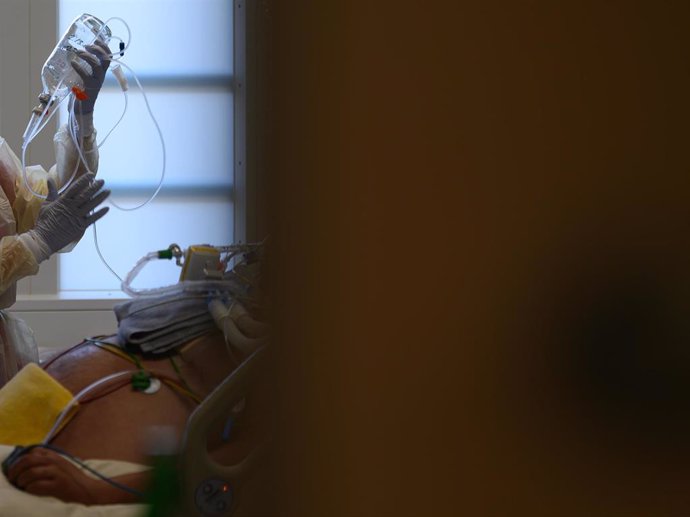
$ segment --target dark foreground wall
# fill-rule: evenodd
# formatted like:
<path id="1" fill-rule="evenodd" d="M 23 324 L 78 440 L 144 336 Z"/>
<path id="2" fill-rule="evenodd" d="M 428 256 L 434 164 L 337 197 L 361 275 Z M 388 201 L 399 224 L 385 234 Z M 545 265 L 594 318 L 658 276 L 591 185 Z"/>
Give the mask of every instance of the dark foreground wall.
<path id="1" fill-rule="evenodd" d="M 277 514 L 295 516 L 690 515 L 690 272 L 690 40 L 688 3 L 677 1 L 407 1 L 346 2 L 266 1 L 262 44 L 267 82 L 263 92 L 266 219 L 274 252 L 271 272 L 276 338 L 278 406 Z"/>

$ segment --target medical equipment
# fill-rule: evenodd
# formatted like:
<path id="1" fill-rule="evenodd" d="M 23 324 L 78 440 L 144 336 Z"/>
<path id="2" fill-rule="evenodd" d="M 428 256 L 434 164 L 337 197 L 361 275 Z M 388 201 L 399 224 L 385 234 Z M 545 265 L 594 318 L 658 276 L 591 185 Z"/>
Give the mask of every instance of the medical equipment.
<path id="1" fill-rule="evenodd" d="M 215 290 L 222 291 L 226 290 L 226 281 L 236 278 L 239 273 L 231 269 L 238 257 L 259 253 L 265 243 L 237 244 L 221 246 L 214 246 L 206 244 L 189 246 L 185 251 L 175 243 L 171 244 L 167 249 L 150 252 L 138 260 L 135 265 L 126 276 L 121 285 L 122 291 L 133 297 L 140 296 L 152 296 L 179 291 L 181 287 L 185 290 L 213 292 Z M 132 286 L 133 281 L 147 263 L 160 259 L 170 260 L 175 258 L 177 265 L 182 267 L 179 284 L 147 289 L 137 289 Z M 234 292 L 238 297 L 243 295 L 238 292 Z"/>
<path id="2" fill-rule="evenodd" d="M 26 162 L 27 148 L 55 114 L 63 101 L 68 98 L 68 121 L 64 139 L 60 139 L 59 145 L 77 155 L 74 163 L 59 169 L 60 179 L 58 194 L 62 194 L 76 177 L 81 166 L 83 172 L 95 172 L 98 163 L 96 150 L 101 147 L 123 119 L 127 111 L 129 84 L 123 68 L 127 69 L 135 80 L 160 140 L 162 153 L 162 165 L 159 180 L 152 194 L 140 204 L 130 207 L 123 207 L 110 198 L 109 203 L 119 210 L 132 211 L 144 207 L 157 196 L 163 185 L 166 168 L 166 149 L 162 131 L 152 111 L 144 89 L 133 70 L 121 61 L 131 42 L 131 33 L 126 21 L 113 16 L 104 22 L 92 15 L 85 13 L 74 20 L 44 64 L 41 74 L 43 90 L 39 97 L 39 103 L 33 110 L 23 136 L 21 158 L 23 183 L 27 190 L 40 199 L 48 199 L 35 182 L 40 179 L 34 176 L 30 179 Z M 100 142 L 96 143 L 91 112 L 107 70 L 111 71 L 122 90 L 125 102 L 121 116 Z M 123 24 L 127 32 L 126 41 L 114 34 L 110 26 L 111 21 L 117 21 Z M 121 279 L 109 265 L 99 248 L 96 225 L 93 225 L 95 247 L 99 257 L 108 269 L 121 281 Z M 118 49 L 113 52 L 107 44 L 114 40 L 119 40 Z M 75 111 L 76 105 L 85 110 L 77 117 Z M 85 51 L 90 51 L 92 56 L 84 55 Z M 95 55 L 92 65 L 88 60 Z M 95 68 L 98 59 L 101 68 Z M 76 98 L 81 104 L 75 103 Z"/>
<path id="3" fill-rule="evenodd" d="M 86 404 L 127 384 L 147 398 L 145 385 L 139 386 L 139 376 L 145 373 L 199 404 L 187 420 L 179 449 L 176 442 L 171 458 L 177 476 L 173 479 L 160 476 L 157 467 L 152 472 L 154 483 L 164 483 L 162 494 L 179 494 L 179 500 L 174 506 L 176 512 L 164 515 L 206 516 L 256 515 L 255 508 L 264 502 L 271 471 L 266 465 L 270 451 L 270 430 L 264 426 L 262 414 L 271 407 L 265 406 L 266 382 L 270 377 L 267 346 L 263 345 L 251 353 L 241 355 L 239 360 L 229 362 L 230 372 L 210 394 L 202 386 L 201 397 L 195 397 L 192 389 L 175 366 L 174 357 L 168 358 L 177 374 L 177 378 L 112 342 L 95 338 L 88 339 L 72 348 L 88 343 L 102 348 L 131 362 L 130 366 L 100 378 L 78 391 L 54 421 L 49 432 L 43 431 L 34 446 L 52 449 L 69 458 L 71 453 L 57 451 L 51 442 L 57 428 L 65 422 L 67 413 L 77 402 Z M 187 343 L 180 351 L 181 360 L 187 361 L 218 346 L 217 337 Z M 110 483 L 112 475 L 94 466 L 96 471 L 91 473 L 123 491 L 139 496 L 133 485 Z M 243 333 L 245 327 L 238 322 L 247 316 L 244 310 L 232 315 Z M 251 332 L 245 335 L 264 334 L 266 328 L 251 326 Z M 142 509 L 137 505 L 127 506 L 132 509 L 131 516 Z M 155 505 L 156 501 L 147 491 L 146 501 Z M 46 363 L 43 368 L 48 368 L 63 352 Z M 8 465 L 24 451 L 16 451 Z M 240 454 L 218 455 L 223 450 Z M 207 284 L 207 281 L 186 282 L 190 284 Z M 234 268 L 242 266 L 245 261 L 240 261 Z"/>
<path id="4" fill-rule="evenodd" d="M 108 68 L 116 78 L 125 98 L 125 107 L 119 119 L 97 146 L 100 147 L 122 120 L 127 110 L 127 93 L 130 87 L 122 69 L 126 68 L 130 72 L 142 94 L 149 115 L 154 124 L 161 143 L 162 153 L 162 168 L 159 182 L 153 193 L 139 205 L 132 207 L 123 207 L 110 200 L 110 204 L 122 211 L 136 210 L 146 205 L 154 199 L 162 187 L 165 175 L 166 163 L 166 152 L 164 139 L 157 121 L 154 116 L 145 92 L 134 71 L 121 60 L 131 41 L 131 33 L 125 21 L 117 17 L 111 17 L 104 22 L 92 15 L 85 13 L 74 20 L 43 66 L 41 75 L 43 90 L 39 97 L 39 104 L 32 110 L 32 114 L 23 136 L 22 153 L 21 159 L 24 182 L 27 188 L 34 196 L 45 199 L 45 195 L 36 191 L 27 177 L 26 156 L 26 149 L 54 115 L 58 107 L 65 99 L 69 99 L 68 108 L 70 137 L 79 156 L 71 175 L 59 189 L 59 194 L 68 186 L 75 177 L 80 164 L 84 165 L 87 172 L 92 172 L 83 151 L 82 133 L 75 115 L 75 99 L 84 100 L 88 97 L 81 77 L 73 68 L 72 63 L 76 63 L 88 71 L 93 71 L 87 60 L 79 56 L 79 52 L 84 52 L 87 46 L 97 41 L 107 44 L 112 40 L 119 40 L 119 49 L 106 56 L 107 60 L 113 64 L 109 67 L 104 64 L 103 69 Z M 117 21 L 123 24 L 128 33 L 126 42 L 118 36 L 114 35 L 109 25 L 111 21 Z"/>
<path id="5" fill-rule="evenodd" d="M 208 245 L 195 245 L 187 248 L 180 276 L 180 280 L 201 280 L 209 277 L 222 275 L 222 265 L 220 261 L 220 250 Z"/>
<path id="6" fill-rule="evenodd" d="M 39 103 L 32 111 L 32 116 L 24 134 L 24 141 L 29 140 L 38 133 L 49 119 L 47 115 L 65 99 L 71 92 L 77 95 L 83 95 L 83 81 L 72 66 L 72 62 L 77 62 L 91 71 L 90 64 L 77 54 L 98 39 L 108 44 L 112 36 L 110 28 L 103 22 L 94 16 L 85 13 L 74 20 L 45 62 L 41 71 L 42 92 L 38 97 Z"/>
<path id="7" fill-rule="evenodd" d="M 259 382 L 267 366 L 267 325 L 253 319 L 239 301 L 257 302 L 260 295 L 257 284 L 259 269 L 250 269 L 259 263 L 264 243 L 238 244 L 226 246 L 194 245 L 184 250 L 177 244 L 171 244 L 168 249 L 149 253 L 138 261 L 123 283 L 123 290 L 134 296 L 143 296 L 173 293 L 175 289 L 207 293 L 211 298 L 209 309 L 228 343 L 244 357 L 240 364 L 215 390 L 205 397 L 187 421 L 178 460 L 182 503 L 181 516 L 227 516 L 239 514 L 254 507 L 263 495 L 262 467 L 270 451 L 270 441 L 260 441 L 238 462 L 232 465 L 222 464 L 212 458 L 208 448 L 209 430 L 216 422 L 223 422 L 223 441 L 231 439 L 232 429 L 242 417 L 242 412 L 237 412 L 251 397 L 253 387 Z M 182 270 L 179 283 L 173 286 L 144 290 L 133 290 L 131 283 L 144 266 L 153 260 L 174 258 Z M 245 289 L 232 286 L 234 281 L 242 285 Z M 229 292 L 220 292 L 229 286 Z M 225 304 L 231 300 L 229 309 Z"/>
<path id="8" fill-rule="evenodd" d="M 90 68 L 89 63 L 79 57 L 76 51 L 83 51 L 87 45 L 92 44 L 97 38 L 108 44 L 112 35 L 110 28 L 103 22 L 94 16 L 85 13 L 75 19 L 67 30 L 46 61 L 42 69 L 41 78 L 43 86 L 42 97 L 58 102 L 76 87 L 83 90 L 82 80 L 72 67 L 71 62 L 76 61 Z"/>
<path id="9" fill-rule="evenodd" d="M 240 351 L 243 354 L 248 355 L 267 343 L 268 330 L 265 323 L 254 320 L 241 305 L 233 301 L 228 307 L 220 299 L 213 299 L 208 304 L 209 310 L 217 326 L 223 333 L 228 345 L 232 344 L 233 348 Z M 239 321 L 243 321 L 243 327 L 254 331 L 254 337 L 250 337 L 240 330 Z M 231 350 L 230 354 L 234 356 Z"/>

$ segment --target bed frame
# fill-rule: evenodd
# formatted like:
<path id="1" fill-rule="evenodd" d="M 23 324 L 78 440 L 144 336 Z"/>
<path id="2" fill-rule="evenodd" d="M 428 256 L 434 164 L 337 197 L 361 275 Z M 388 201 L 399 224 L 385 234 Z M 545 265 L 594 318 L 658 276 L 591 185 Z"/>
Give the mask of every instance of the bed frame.
<path id="1" fill-rule="evenodd" d="M 207 448 L 208 429 L 215 423 L 222 419 L 226 420 L 233 410 L 245 397 L 251 388 L 253 380 L 258 377 L 258 371 L 266 366 L 266 347 L 264 346 L 253 353 L 247 358 L 213 391 L 204 400 L 189 417 L 184 433 L 179 458 L 184 517 L 222 517 L 246 515 L 251 511 L 252 491 L 247 482 L 252 473 L 266 456 L 269 447 L 268 442 L 253 449 L 239 464 L 227 466 L 219 464 L 209 456 Z"/>

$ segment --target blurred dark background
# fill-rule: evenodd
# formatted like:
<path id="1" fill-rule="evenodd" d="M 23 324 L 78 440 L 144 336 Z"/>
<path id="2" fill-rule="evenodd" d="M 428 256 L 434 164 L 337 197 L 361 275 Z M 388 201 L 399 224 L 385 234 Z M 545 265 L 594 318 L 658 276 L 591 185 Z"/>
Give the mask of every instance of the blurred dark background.
<path id="1" fill-rule="evenodd" d="M 690 102 L 690 3 L 679 1 L 394 1 L 358 2 L 262 1 L 261 64 L 267 82 L 262 92 L 266 222 L 272 238 L 271 287 L 276 337 L 277 435 L 276 484 L 270 493 L 277 515 L 296 516 L 690 515 L 690 272 Z"/>

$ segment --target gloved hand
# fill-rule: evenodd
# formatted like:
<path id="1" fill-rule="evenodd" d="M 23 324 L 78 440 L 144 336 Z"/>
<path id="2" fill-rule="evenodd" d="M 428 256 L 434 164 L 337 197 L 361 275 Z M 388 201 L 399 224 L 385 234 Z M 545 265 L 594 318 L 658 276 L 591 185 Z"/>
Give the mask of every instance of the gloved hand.
<path id="1" fill-rule="evenodd" d="M 105 78 L 106 72 L 109 66 L 111 59 L 111 52 L 108 46 L 102 41 L 97 39 L 94 44 L 85 46 L 86 51 L 81 51 L 77 52 L 78 56 L 89 64 L 91 68 L 91 74 L 85 66 L 76 61 L 71 62 L 72 67 L 82 79 L 84 84 L 84 88 L 87 98 L 83 100 L 77 100 L 75 104 L 75 113 L 80 114 L 93 113 L 96 100 Z"/>
<path id="2" fill-rule="evenodd" d="M 49 179 L 48 184 L 49 193 L 46 202 L 42 205 L 34 229 L 29 232 L 34 238 L 40 240 L 53 254 L 69 244 L 81 239 L 87 227 L 108 213 L 109 207 L 103 207 L 96 212 L 90 213 L 109 196 L 110 190 L 101 190 L 104 184 L 103 179 L 95 180 L 95 174 L 88 173 L 83 175 L 76 180 L 58 197 L 57 190 L 53 181 Z"/>

